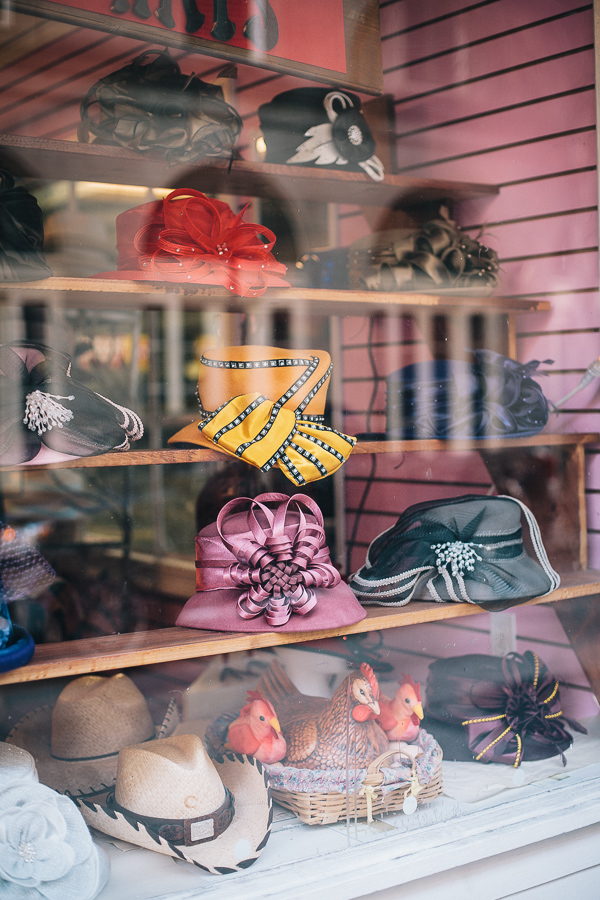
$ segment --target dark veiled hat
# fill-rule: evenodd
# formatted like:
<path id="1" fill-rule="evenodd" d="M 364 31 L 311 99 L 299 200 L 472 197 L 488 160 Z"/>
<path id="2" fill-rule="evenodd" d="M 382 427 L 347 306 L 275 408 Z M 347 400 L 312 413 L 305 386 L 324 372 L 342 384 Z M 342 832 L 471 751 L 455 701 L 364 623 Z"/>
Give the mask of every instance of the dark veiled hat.
<path id="1" fill-rule="evenodd" d="M 143 434 L 143 423 L 134 412 L 89 389 L 70 376 L 71 360 L 69 356 L 41 344 L 26 342 L 18 342 L 8 345 L 0 345 L 0 465 L 55 462 L 67 458 L 97 455 L 113 450 L 129 449 L 131 440 L 138 440 Z"/>

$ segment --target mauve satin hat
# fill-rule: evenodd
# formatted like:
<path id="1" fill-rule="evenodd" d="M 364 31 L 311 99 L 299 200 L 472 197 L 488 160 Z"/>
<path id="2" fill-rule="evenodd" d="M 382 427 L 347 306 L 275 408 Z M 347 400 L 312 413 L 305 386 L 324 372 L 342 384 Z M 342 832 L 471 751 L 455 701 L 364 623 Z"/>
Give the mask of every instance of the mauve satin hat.
<path id="1" fill-rule="evenodd" d="M 267 492 L 254 498 L 238 498 L 224 505 L 215 523 L 202 529 L 196 537 L 196 592 L 186 603 L 177 619 L 176 625 L 202 629 L 237 632 L 310 632 L 351 625 L 365 619 L 366 613 L 332 564 L 326 543 L 321 511 L 315 502 L 304 494 L 287 495 Z"/>

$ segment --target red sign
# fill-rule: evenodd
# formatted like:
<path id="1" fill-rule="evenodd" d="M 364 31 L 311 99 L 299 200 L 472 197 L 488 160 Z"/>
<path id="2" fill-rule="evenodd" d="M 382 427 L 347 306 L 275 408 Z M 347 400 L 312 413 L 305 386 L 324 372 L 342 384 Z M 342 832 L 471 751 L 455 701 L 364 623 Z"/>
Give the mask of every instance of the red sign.
<path id="1" fill-rule="evenodd" d="M 303 0 L 297 3 L 290 0 L 46 0 L 45 7 L 50 10 L 53 6 L 83 11 L 112 20 L 114 31 L 119 34 L 119 22 L 135 23 L 149 27 L 156 32 L 156 37 L 144 37 L 159 44 L 166 39 L 166 33 L 192 37 L 273 57 L 341 72 L 347 72 L 346 63 L 343 0 Z"/>

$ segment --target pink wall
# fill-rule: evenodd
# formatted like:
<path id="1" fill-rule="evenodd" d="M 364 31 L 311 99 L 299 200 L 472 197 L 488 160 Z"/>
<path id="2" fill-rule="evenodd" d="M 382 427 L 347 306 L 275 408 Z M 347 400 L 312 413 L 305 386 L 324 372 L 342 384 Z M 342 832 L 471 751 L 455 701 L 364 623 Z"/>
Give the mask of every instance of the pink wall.
<path id="1" fill-rule="evenodd" d="M 457 221 L 474 235 L 484 226 L 484 242 L 496 249 L 501 261 L 500 295 L 547 297 L 553 305 L 550 313 L 524 315 L 517 319 L 519 360 L 554 358 L 543 385 L 547 398 L 557 400 L 577 384 L 587 365 L 599 355 L 598 240 L 592 8 L 571 1 L 505 0 L 477 5 L 461 0 L 428 0 L 416 4 L 393 0 L 381 3 L 385 89 L 395 97 L 397 171 L 410 175 L 496 183 L 501 187 L 498 196 L 458 204 L 454 211 Z M 351 569 L 363 562 L 366 544 L 408 505 L 422 499 L 486 491 L 490 479 L 477 455 L 430 454 L 426 460 L 408 453 L 395 470 L 387 459 L 351 459 L 346 467 L 350 535 L 360 500 L 368 511 L 358 525 Z M 344 322 L 347 429 L 365 430 L 367 409 L 371 431 L 384 427 L 385 376 L 398 367 L 429 353 L 427 346 L 397 324 L 384 323 L 375 334 L 370 358 L 368 322 L 352 318 Z M 599 431 L 600 383 L 574 398 L 560 417 L 553 417 L 547 428 L 554 431 Z M 600 565 L 600 470 L 595 447 L 588 453 L 589 564 Z M 347 208 L 342 221 L 342 236 L 349 241 L 368 230 L 359 209 Z M 377 392 L 372 391 L 371 357 L 379 380 Z"/>

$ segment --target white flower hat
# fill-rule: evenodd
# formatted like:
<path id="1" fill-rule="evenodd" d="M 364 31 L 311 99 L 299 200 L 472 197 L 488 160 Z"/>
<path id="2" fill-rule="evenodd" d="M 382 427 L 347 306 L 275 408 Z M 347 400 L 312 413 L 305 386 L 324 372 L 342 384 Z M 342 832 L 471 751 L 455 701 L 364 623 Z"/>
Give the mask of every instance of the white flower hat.
<path id="1" fill-rule="evenodd" d="M 0 742 L 0 896 L 5 900 L 63 900 L 66 896 L 81 900 L 93 900 L 107 881 L 110 866 L 106 853 L 94 844 L 88 828 L 80 812 L 69 798 L 38 782 L 33 757 L 22 749 Z"/>

